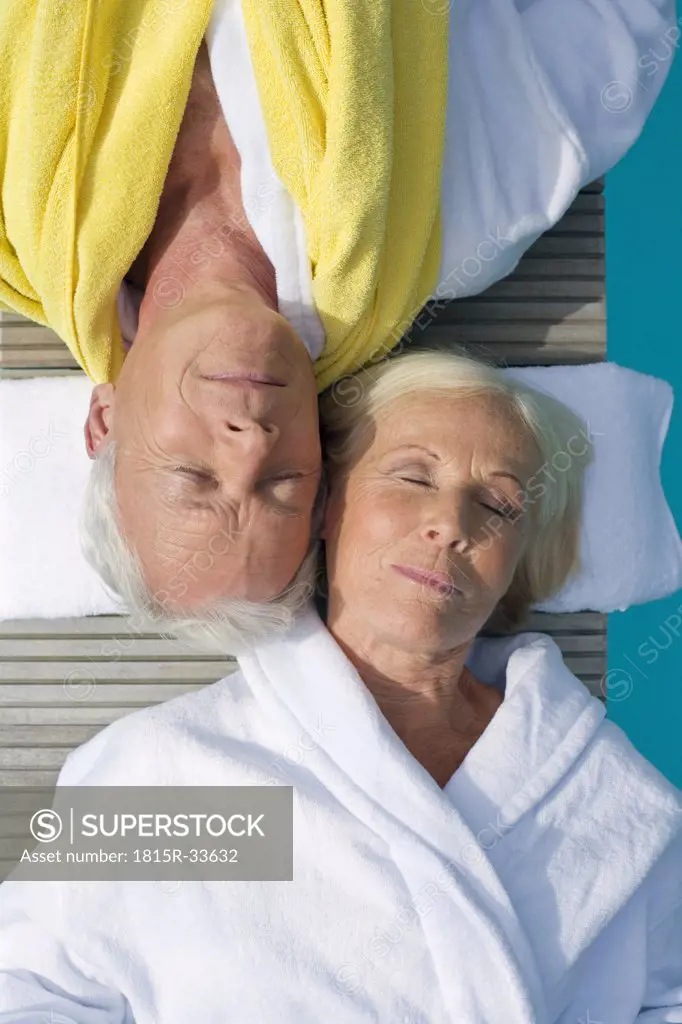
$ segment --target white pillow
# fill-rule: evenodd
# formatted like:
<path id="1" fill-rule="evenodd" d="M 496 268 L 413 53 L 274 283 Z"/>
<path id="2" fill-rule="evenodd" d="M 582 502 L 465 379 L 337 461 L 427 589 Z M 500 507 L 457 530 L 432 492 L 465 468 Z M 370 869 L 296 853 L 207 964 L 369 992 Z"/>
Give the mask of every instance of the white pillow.
<path id="1" fill-rule="evenodd" d="M 666 382 L 610 363 L 509 369 L 503 371 L 558 398 L 586 419 L 595 448 L 595 462 L 587 471 L 583 526 L 583 571 L 554 598 L 538 607 L 544 611 L 613 611 L 667 595 L 682 586 L 682 545 L 663 492 L 659 473 L 660 457 L 672 408 L 672 390 Z M 119 614 L 126 611 L 109 593 L 80 553 L 77 524 L 90 465 L 84 448 L 83 429 L 93 383 L 81 372 L 71 376 L 0 380 L 0 619 L 68 617 L 97 614 Z"/>
<path id="2" fill-rule="evenodd" d="M 673 390 L 667 382 L 609 362 L 574 366 L 507 368 L 504 373 L 556 398 L 584 417 L 594 448 L 595 462 L 587 468 L 582 520 L 581 543 L 582 570 L 570 580 L 555 597 L 538 605 L 538 610 L 553 612 L 573 612 L 587 610 L 610 612 L 663 597 L 682 587 L 682 543 L 663 490 L 660 474 L 661 454 L 673 406 Z"/>

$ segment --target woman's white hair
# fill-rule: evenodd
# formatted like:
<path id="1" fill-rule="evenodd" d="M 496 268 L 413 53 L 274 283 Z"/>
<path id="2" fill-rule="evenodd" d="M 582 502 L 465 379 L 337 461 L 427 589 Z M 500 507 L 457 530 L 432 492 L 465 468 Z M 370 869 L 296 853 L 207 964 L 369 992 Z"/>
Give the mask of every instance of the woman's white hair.
<path id="1" fill-rule="evenodd" d="M 146 584 L 141 564 L 134 550 L 129 547 L 120 528 L 115 486 L 116 442 L 112 439 L 102 448 L 92 464 L 84 498 L 79 526 L 81 547 L 87 561 L 123 607 L 136 631 L 151 631 L 177 638 L 199 651 L 222 655 L 235 655 L 247 650 L 264 637 L 287 631 L 291 626 L 298 610 L 309 600 L 314 591 L 319 542 L 318 537 L 324 498 L 324 486 L 318 492 L 313 517 L 312 539 L 305 559 L 291 582 L 279 596 L 263 604 L 236 599 L 215 600 L 182 616 L 175 614 Z"/>
<path id="2" fill-rule="evenodd" d="M 523 495 L 524 508 L 531 507 L 532 531 L 509 590 L 496 611 L 496 622 L 502 629 L 522 624 L 531 606 L 554 595 L 580 566 L 580 520 L 584 470 L 594 457 L 588 427 L 579 416 L 552 396 L 522 384 L 496 367 L 465 354 L 448 351 L 421 351 L 405 353 L 368 367 L 339 381 L 322 396 L 320 406 L 321 428 L 329 486 L 342 479 L 371 440 L 373 423 L 387 406 L 415 393 L 469 396 L 495 395 L 515 414 L 538 446 L 543 463 L 542 468 L 528 484 Z"/>

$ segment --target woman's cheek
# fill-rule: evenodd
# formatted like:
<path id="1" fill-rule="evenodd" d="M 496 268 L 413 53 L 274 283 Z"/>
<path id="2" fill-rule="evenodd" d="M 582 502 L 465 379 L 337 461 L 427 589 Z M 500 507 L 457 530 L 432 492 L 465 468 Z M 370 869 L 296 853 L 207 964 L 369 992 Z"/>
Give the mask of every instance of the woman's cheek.
<path id="1" fill-rule="evenodd" d="M 518 564 L 521 552 L 521 539 L 516 535 L 510 535 L 504 537 L 500 535 L 497 539 L 488 538 L 486 542 L 477 547 L 473 561 L 476 574 L 490 592 L 503 594 L 511 583 Z"/>
<path id="2" fill-rule="evenodd" d="M 500 589 L 502 594 L 506 592 L 512 581 L 520 560 L 523 548 L 522 539 L 518 531 L 514 531 L 510 536 L 500 553 L 500 565 L 499 569 L 500 583 Z"/>
<path id="3" fill-rule="evenodd" d="M 375 500 L 369 503 L 365 510 L 365 522 L 368 536 L 372 539 L 375 545 L 382 544 L 387 546 L 400 541 L 410 532 L 410 502 L 405 496 L 400 500 L 396 501 L 395 497 L 379 497 Z"/>

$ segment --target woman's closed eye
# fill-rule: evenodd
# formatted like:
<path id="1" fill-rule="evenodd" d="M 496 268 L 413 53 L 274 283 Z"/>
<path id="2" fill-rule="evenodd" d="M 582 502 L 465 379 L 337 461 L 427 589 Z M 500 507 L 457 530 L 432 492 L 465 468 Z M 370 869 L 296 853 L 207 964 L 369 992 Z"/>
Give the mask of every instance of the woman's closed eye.
<path id="1" fill-rule="evenodd" d="M 392 468 L 391 472 L 401 481 L 422 486 L 432 486 L 434 482 L 431 473 L 423 466 L 418 463 L 409 463 L 400 465 Z"/>
<path id="2" fill-rule="evenodd" d="M 502 517 L 513 523 L 520 518 L 523 513 L 521 509 L 517 508 L 514 504 L 507 500 L 502 500 L 497 503 L 493 500 L 489 502 L 481 499 L 481 505 L 485 508 Z"/>

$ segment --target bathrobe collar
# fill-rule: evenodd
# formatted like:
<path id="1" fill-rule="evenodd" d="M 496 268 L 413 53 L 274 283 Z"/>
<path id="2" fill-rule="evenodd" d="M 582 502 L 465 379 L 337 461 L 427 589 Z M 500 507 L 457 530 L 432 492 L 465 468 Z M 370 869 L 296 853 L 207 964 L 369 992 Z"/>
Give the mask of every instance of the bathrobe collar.
<path id="1" fill-rule="evenodd" d="M 289 636 L 262 644 L 255 655 L 240 657 L 240 666 L 250 680 L 254 672 L 265 675 L 276 689 L 276 697 L 314 735 L 324 735 L 324 749 L 337 765 L 367 791 L 386 798 L 391 806 L 395 800 L 395 773 L 398 766 L 410 791 L 432 811 L 439 805 L 449 809 L 453 801 L 465 811 L 468 823 L 478 829 L 504 806 L 506 819 L 511 826 L 553 786 L 586 746 L 605 716 L 605 708 L 564 665 L 560 649 L 549 636 L 530 632 L 502 638 L 476 638 L 466 663 L 480 681 L 498 688 L 505 699 L 487 727 L 443 790 L 408 750 L 392 728 L 368 688 L 313 609 L 307 609 Z M 403 806 L 403 796 L 397 801 L 396 812 Z M 487 770 L 494 760 L 495 771 Z"/>
<path id="2" fill-rule="evenodd" d="M 239 658 L 243 674 L 262 705 L 276 705 L 278 715 L 291 716 L 294 727 L 319 740 L 315 770 L 331 791 L 339 770 L 359 788 L 359 806 L 371 801 L 371 824 L 378 833 L 388 815 L 392 833 L 404 838 L 390 841 L 396 859 L 401 856 L 412 865 L 424 864 L 423 885 L 433 879 L 435 862 L 446 866 L 454 881 L 451 900 L 440 913 L 453 987 L 467 973 L 464 962 L 458 972 L 451 941 L 452 929 L 471 927 L 470 954 L 479 956 L 508 987 L 504 1024 L 545 1018 L 544 990 L 533 951 L 506 890 L 471 827 L 453 799 L 454 774 L 446 793 L 407 749 L 380 710 L 374 698 L 312 608 L 301 616 L 292 634 L 262 644 L 255 653 Z M 551 639 L 525 635 L 488 653 L 479 643 L 472 659 L 490 674 L 499 674 L 508 655 L 504 708 L 522 728 L 523 707 L 516 711 L 517 693 L 535 662 L 553 652 Z M 569 725 L 574 728 L 571 749 L 581 742 L 586 744 L 603 718 L 603 709 L 576 680 L 574 697 L 555 722 L 554 744 Z M 508 759 L 514 776 L 508 780 L 512 813 L 521 814 L 539 786 L 534 772 L 546 750 L 535 745 L 524 759 Z M 476 809 L 472 785 L 460 784 L 466 812 Z M 547 782 L 562 770 L 558 764 L 546 774 Z M 483 811 L 474 815 L 474 824 L 480 822 Z M 490 801 L 496 796 L 491 786 Z"/>

